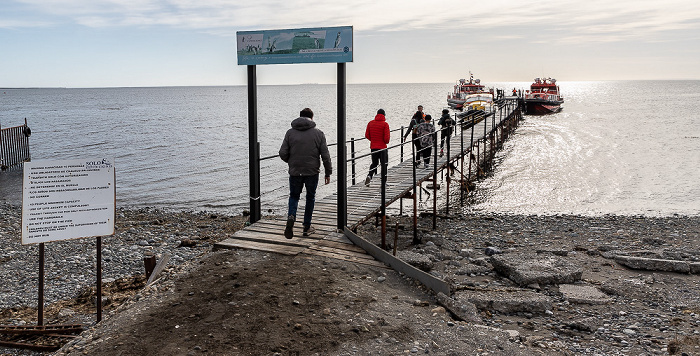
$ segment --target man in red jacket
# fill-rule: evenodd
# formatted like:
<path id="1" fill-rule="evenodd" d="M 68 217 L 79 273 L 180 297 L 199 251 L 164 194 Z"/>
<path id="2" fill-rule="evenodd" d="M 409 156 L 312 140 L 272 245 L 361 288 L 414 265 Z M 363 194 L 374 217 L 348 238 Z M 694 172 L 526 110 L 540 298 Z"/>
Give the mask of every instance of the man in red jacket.
<path id="1" fill-rule="evenodd" d="M 390 131 L 389 126 L 386 122 L 385 113 L 384 109 L 379 109 L 374 119 L 367 124 L 365 136 L 370 142 L 371 155 L 372 161 L 368 175 L 365 180 L 365 185 L 369 186 L 372 176 L 377 173 L 377 167 L 381 161 L 382 178 L 386 182 L 388 159 L 387 145 L 390 140 Z"/>

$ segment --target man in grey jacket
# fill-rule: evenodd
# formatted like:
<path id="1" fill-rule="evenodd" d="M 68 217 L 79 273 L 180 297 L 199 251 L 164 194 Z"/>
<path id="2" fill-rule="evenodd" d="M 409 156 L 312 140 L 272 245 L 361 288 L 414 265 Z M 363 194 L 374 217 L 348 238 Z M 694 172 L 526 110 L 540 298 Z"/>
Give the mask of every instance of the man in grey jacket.
<path id="1" fill-rule="evenodd" d="M 284 234 L 287 239 L 293 238 L 293 228 L 296 218 L 298 203 L 302 190 L 306 186 L 306 201 L 303 224 L 303 236 L 311 236 L 316 230 L 311 226 L 311 222 L 315 201 L 315 196 L 319 178 L 321 161 L 322 159 L 325 172 L 325 184 L 329 184 L 332 171 L 331 160 L 324 133 L 318 128 L 313 120 L 313 113 L 311 109 L 306 108 L 300 111 L 300 117 L 292 121 L 291 128 L 286 133 L 279 152 L 281 159 L 289 165 L 290 196 L 288 206 L 288 216 Z"/>

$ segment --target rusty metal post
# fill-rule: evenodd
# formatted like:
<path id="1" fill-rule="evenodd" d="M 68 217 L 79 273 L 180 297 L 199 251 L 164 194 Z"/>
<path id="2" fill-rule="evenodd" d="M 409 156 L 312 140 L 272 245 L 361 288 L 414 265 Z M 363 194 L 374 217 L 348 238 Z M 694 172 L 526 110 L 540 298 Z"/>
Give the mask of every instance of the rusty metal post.
<path id="1" fill-rule="evenodd" d="M 143 258 L 145 271 L 146 279 L 147 280 L 149 279 L 155 268 L 156 264 L 156 259 L 155 255 L 151 252 L 147 252 Z"/>
<path id="2" fill-rule="evenodd" d="M 434 134 L 434 139 L 433 144 L 434 148 L 433 157 L 433 213 L 432 226 L 432 230 L 436 230 L 437 208 L 437 151 L 437 130 Z"/>
<path id="3" fill-rule="evenodd" d="M 399 226 L 399 222 L 397 221 L 395 225 L 394 243 L 393 246 L 393 255 L 396 256 L 398 240 L 398 234 Z"/>
<path id="4" fill-rule="evenodd" d="M 417 196 L 416 192 L 417 186 L 415 157 L 416 153 L 415 148 L 415 144 L 414 146 L 412 141 L 411 144 L 413 157 L 412 155 L 412 160 L 413 184 L 413 240 L 413 244 L 418 244 L 422 241 L 418 238 L 417 227 Z"/>

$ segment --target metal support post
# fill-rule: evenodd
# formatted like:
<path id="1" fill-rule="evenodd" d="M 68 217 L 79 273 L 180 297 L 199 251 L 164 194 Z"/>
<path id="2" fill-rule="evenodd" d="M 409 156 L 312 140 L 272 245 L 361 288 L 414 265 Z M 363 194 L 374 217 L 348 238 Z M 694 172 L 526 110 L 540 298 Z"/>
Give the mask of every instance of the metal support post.
<path id="1" fill-rule="evenodd" d="M 343 232 L 347 222 L 347 161 L 346 132 L 346 63 L 337 63 L 337 135 L 338 149 L 337 147 L 338 163 L 337 204 L 337 228 Z"/>
<path id="2" fill-rule="evenodd" d="M 257 140 L 258 131 L 257 128 L 257 100 L 256 69 L 256 65 L 247 65 L 247 77 L 248 81 L 247 85 L 248 93 L 248 115 L 249 137 L 249 186 L 250 191 L 249 195 L 250 203 L 250 224 L 254 223 L 261 219 L 260 185 L 260 175 L 259 144 Z"/>

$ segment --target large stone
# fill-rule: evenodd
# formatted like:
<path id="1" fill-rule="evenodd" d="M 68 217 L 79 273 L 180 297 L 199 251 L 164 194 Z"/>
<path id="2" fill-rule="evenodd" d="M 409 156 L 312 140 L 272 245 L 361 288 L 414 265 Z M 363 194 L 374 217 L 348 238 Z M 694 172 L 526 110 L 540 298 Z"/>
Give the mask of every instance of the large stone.
<path id="1" fill-rule="evenodd" d="M 428 256 L 417 253 L 410 251 L 397 251 L 397 257 L 407 263 L 423 271 L 428 272 L 434 267 L 434 263 Z"/>
<path id="2" fill-rule="evenodd" d="M 510 313 L 524 312 L 542 314 L 552 309 L 552 300 L 545 295 L 528 290 L 516 290 L 514 291 L 501 290 L 497 291 L 464 291 L 456 293 L 455 298 L 458 303 L 465 302 L 471 303 L 481 310 L 490 311 L 495 311 L 509 314 Z"/>
<path id="3" fill-rule="evenodd" d="M 619 255 L 615 257 L 615 261 L 620 264 L 633 269 L 663 271 L 681 273 L 690 273 L 691 271 L 690 262 L 679 260 L 673 260 L 627 256 Z"/>
<path id="4" fill-rule="evenodd" d="M 482 321 L 478 315 L 478 311 L 475 305 L 466 301 L 458 301 L 448 296 L 443 293 L 438 293 L 437 297 L 437 301 L 448 310 L 458 318 L 465 321 L 478 322 Z"/>
<path id="5" fill-rule="evenodd" d="M 534 284 L 544 285 L 568 283 L 573 283 L 580 280 L 583 272 L 582 268 L 567 261 L 564 258 L 548 254 L 544 255 L 517 253 L 496 255 L 490 257 L 490 261 L 496 271 L 505 276 L 517 284 L 522 286 L 526 286 Z"/>
<path id="6" fill-rule="evenodd" d="M 559 285 L 559 291 L 560 291 L 565 299 L 572 303 L 587 304 L 606 304 L 612 301 L 612 299 L 602 292 L 593 286 L 589 286 L 566 284 Z"/>

